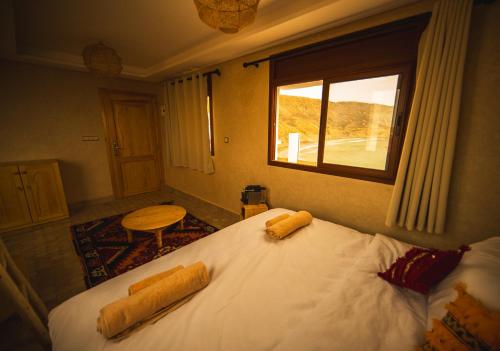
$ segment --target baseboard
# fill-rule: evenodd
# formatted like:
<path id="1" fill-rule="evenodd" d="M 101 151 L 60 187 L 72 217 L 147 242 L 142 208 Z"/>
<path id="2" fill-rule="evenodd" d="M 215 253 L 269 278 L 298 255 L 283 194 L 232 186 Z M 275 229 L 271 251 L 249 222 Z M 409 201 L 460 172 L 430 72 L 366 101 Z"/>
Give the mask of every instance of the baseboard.
<path id="1" fill-rule="evenodd" d="M 169 185 L 164 185 L 161 191 L 165 192 L 176 193 L 182 195 L 186 195 L 207 203 L 239 216 L 239 213 L 224 207 L 207 199 L 201 197 L 188 192 L 177 189 Z M 94 199 L 77 202 L 72 203 L 68 204 L 70 212 L 75 211 L 82 207 L 100 204 L 113 201 L 116 199 L 112 196 L 105 197 Z"/>
<path id="2" fill-rule="evenodd" d="M 166 191 L 170 191 L 175 193 L 184 194 L 210 204 L 214 206 L 239 216 L 240 214 L 236 212 L 218 204 L 211 201 L 202 197 L 198 196 L 188 192 L 179 190 L 171 186 L 167 185 L 165 185 L 165 189 Z"/>
<path id="3" fill-rule="evenodd" d="M 73 211 L 86 206 L 100 204 L 112 201 L 115 199 L 113 196 L 108 196 L 100 198 L 99 198 L 71 203 L 67 204 L 70 211 Z"/>

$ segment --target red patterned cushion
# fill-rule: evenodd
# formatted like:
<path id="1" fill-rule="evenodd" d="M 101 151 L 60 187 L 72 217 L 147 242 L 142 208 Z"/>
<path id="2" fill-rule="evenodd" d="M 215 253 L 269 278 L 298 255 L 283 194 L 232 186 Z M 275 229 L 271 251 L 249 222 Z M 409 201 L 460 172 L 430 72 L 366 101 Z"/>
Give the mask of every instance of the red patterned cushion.
<path id="1" fill-rule="evenodd" d="M 427 294 L 430 288 L 442 280 L 457 266 L 461 259 L 464 252 L 471 249 L 467 246 L 462 246 L 457 250 L 444 251 L 436 249 L 414 248 L 410 249 L 404 256 L 400 257 L 384 272 L 378 272 L 378 276 L 393 284 L 416 291 L 423 294 Z"/>

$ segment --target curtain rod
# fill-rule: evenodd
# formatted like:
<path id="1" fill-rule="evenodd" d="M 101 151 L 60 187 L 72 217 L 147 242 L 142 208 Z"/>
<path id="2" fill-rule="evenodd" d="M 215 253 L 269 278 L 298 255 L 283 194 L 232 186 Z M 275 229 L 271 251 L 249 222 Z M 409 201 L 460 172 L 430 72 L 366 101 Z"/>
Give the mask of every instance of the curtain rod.
<path id="1" fill-rule="evenodd" d="M 209 76 L 213 74 L 216 74 L 217 76 L 221 76 L 221 72 L 219 68 L 217 68 L 217 69 L 203 73 L 204 78 L 205 76 Z"/>
<path id="2" fill-rule="evenodd" d="M 251 66 L 256 66 L 254 67 L 258 68 L 260 63 L 263 62 L 268 61 L 272 58 L 269 56 L 264 58 L 252 61 L 245 62 L 241 65 L 245 68 L 247 68 Z M 480 5 L 488 5 L 496 1 L 497 0 L 474 0 L 473 3 L 475 6 Z M 293 53 L 294 49 L 292 49 L 290 54 L 287 54 L 287 52 L 279 53 L 275 55 L 272 56 L 275 56 L 289 57 L 300 56 L 300 52 L 298 55 Z"/>
<path id="3" fill-rule="evenodd" d="M 266 57 L 258 60 L 248 62 L 244 62 L 243 65 L 244 68 L 246 68 L 250 66 L 255 66 L 257 68 L 259 67 L 259 63 L 264 62 L 270 60 L 270 57 Z"/>
<path id="4" fill-rule="evenodd" d="M 217 69 L 203 73 L 202 76 L 212 78 L 210 77 L 214 74 L 218 76 L 221 76 L 221 72 L 219 68 L 217 68 Z M 181 83 L 185 80 L 181 79 L 179 80 L 175 80 L 171 82 L 171 85 L 175 85 L 176 81 L 177 83 Z M 189 77 L 185 79 L 191 82 L 192 78 L 193 77 Z M 198 74 L 197 73 L 196 78 L 199 78 L 200 75 Z"/>

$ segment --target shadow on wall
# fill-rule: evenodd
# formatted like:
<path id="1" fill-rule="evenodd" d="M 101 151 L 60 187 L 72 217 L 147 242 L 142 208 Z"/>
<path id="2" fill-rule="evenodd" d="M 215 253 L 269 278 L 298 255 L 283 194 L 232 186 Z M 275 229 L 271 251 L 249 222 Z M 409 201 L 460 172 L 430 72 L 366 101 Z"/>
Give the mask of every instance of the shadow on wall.
<path id="1" fill-rule="evenodd" d="M 69 203 L 81 201 L 84 197 L 82 195 L 86 194 L 88 189 L 85 188 L 86 181 L 84 173 L 84 167 L 78 163 L 65 160 L 59 160 L 60 171 L 67 202 Z"/>

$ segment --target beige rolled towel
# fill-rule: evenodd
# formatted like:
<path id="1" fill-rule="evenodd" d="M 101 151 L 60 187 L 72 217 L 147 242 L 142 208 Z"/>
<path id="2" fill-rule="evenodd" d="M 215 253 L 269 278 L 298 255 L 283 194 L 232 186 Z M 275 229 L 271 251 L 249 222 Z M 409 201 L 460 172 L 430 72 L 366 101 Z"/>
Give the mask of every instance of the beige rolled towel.
<path id="1" fill-rule="evenodd" d="M 281 221 L 290 217 L 290 215 L 288 214 L 282 214 L 269 220 L 265 222 L 266 228 L 267 228 Z"/>
<path id="2" fill-rule="evenodd" d="M 166 277 L 128 297 L 122 298 L 102 308 L 97 321 L 97 330 L 106 337 L 110 338 L 139 322 L 149 317 L 158 311 L 207 286 L 210 280 L 206 266 L 201 262 L 197 262 Z"/>
<path id="3" fill-rule="evenodd" d="M 184 268 L 184 266 L 180 265 L 177 266 L 168 270 L 151 276 L 133 284 L 129 286 L 128 291 L 129 295 L 130 295 L 134 294 L 143 289 L 163 279 Z"/>
<path id="4" fill-rule="evenodd" d="M 283 220 L 282 220 L 267 228 L 266 233 L 271 237 L 275 239 L 282 239 L 296 230 L 300 228 L 310 224 L 312 221 L 312 216 L 309 212 L 305 211 L 300 211 Z"/>

